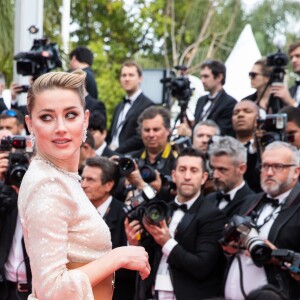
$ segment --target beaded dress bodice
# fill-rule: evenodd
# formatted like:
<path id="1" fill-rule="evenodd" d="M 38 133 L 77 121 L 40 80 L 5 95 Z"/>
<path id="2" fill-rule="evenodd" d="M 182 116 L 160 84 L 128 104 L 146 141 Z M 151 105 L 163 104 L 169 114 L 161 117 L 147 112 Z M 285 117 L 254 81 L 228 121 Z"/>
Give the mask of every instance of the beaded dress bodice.
<path id="1" fill-rule="evenodd" d="M 30 265 L 32 270 L 34 295 L 30 299 L 93 299 L 90 283 L 86 274 L 78 270 L 67 270 L 66 266 L 67 262 L 88 262 L 100 257 L 111 249 L 111 241 L 109 229 L 87 197 L 82 189 L 77 175 L 63 171 L 37 156 L 32 162 L 22 181 L 18 200 L 19 212 L 24 234 L 24 240 L 30 260 Z"/>

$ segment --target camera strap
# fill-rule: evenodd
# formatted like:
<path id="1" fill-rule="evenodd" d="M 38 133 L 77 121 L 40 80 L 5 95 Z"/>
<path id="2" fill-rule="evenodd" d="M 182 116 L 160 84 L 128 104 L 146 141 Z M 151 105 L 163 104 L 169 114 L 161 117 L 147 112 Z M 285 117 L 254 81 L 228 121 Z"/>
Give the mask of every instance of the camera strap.
<path id="1" fill-rule="evenodd" d="M 165 148 L 161 155 L 161 157 L 160 159 L 156 161 L 156 168 L 159 172 L 160 171 L 164 168 L 166 161 L 170 154 L 172 150 L 171 144 L 169 143 L 168 143 Z M 143 167 L 147 158 L 147 152 L 148 151 L 144 150 L 141 155 L 140 158 L 138 165 L 139 167 Z M 176 152 L 176 156 L 174 152 L 173 153 L 173 154 L 176 158 L 177 154 Z"/>
<path id="2" fill-rule="evenodd" d="M 269 198 L 266 194 L 262 194 L 262 197 L 260 197 L 254 208 L 249 211 L 246 215 L 249 215 L 255 224 L 257 230 L 259 231 L 264 225 L 270 221 L 274 214 L 274 213 L 278 214 L 282 211 L 282 207 L 284 206 L 285 201 L 281 203 L 280 203 L 278 199 Z M 261 214 L 265 208 L 267 203 L 273 207 L 273 209 L 264 219 L 262 223 L 263 224 L 258 225 L 257 222 Z"/>

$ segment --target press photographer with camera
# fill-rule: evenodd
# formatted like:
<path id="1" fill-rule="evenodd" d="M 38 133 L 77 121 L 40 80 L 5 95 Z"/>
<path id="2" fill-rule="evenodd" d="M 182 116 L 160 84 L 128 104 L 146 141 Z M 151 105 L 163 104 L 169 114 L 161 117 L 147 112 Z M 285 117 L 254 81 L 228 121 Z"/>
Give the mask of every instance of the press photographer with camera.
<path id="1" fill-rule="evenodd" d="M 287 106 L 280 110 L 279 113 L 283 113 L 287 115 L 287 122 L 284 128 L 286 139 L 287 141 L 299 149 L 300 149 L 300 108 L 298 107 Z"/>
<path id="2" fill-rule="evenodd" d="M 240 210 L 240 208 L 244 203 L 244 198 L 248 195 L 254 194 L 243 178 L 247 168 L 247 150 L 242 143 L 238 141 L 234 138 L 229 136 L 223 136 L 216 139 L 210 144 L 209 151 L 209 162 L 212 173 L 213 182 L 216 192 L 211 193 L 206 196 L 208 200 L 225 213 L 228 218 L 230 218 Z"/>
<path id="3" fill-rule="evenodd" d="M 139 282 L 137 299 L 141 300 L 148 299 L 174 299 L 180 300 L 201 299 L 219 296 L 221 291 L 217 288 L 221 286 L 224 272 L 224 258 L 218 240 L 221 236 L 222 230 L 226 221 L 224 214 L 206 200 L 202 194 L 201 187 L 206 180 L 208 175 L 205 169 L 205 156 L 197 150 L 187 147 L 181 151 L 176 159 L 175 168 L 172 172 L 172 177 L 177 187 L 177 195 L 174 202 L 168 204 L 170 218 L 165 219 L 154 225 L 143 219 L 143 225 L 147 231 L 154 239 L 154 257 L 152 261 L 152 269 L 150 277 L 144 283 Z M 136 222 L 127 222 L 125 227 L 129 242 L 135 244 L 137 243 L 136 235 L 140 229 Z M 153 295 L 153 285 L 155 290 Z"/>
<path id="4" fill-rule="evenodd" d="M 22 136 L 12 136 L 12 133 L 6 130 L 0 130 L 0 176 L 1 180 L 0 193 L 0 210 L 1 214 L 0 235 L 0 300 L 14 300 L 27 299 L 31 291 L 31 274 L 28 256 L 25 248 L 21 226 L 18 214 L 17 200 L 19 188 L 22 178 L 28 168 L 29 162 L 29 154 L 25 152 L 26 144 L 26 138 Z"/>
<path id="5" fill-rule="evenodd" d="M 161 107 L 152 106 L 144 110 L 145 111 L 138 117 L 138 131 L 140 134 L 144 146 L 141 150 L 130 153 L 130 156 L 136 160 L 140 175 L 135 173 L 134 173 L 126 178 L 135 186 L 142 186 L 146 182 L 150 184 L 158 193 L 158 198 L 168 201 L 173 197 L 169 194 L 170 185 L 172 184 L 170 176 L 175 163 L 175 159 L 178 155 L 177 150 L 172 147 L 169 141 L 171 132 L 170 127 L 170 114 L 168 110 Z M 140 174 L 143 179 L 143 182 L 141 182 Z"/>
<path id="6" fill-rule="evenodd" d="M 253 196 L 249 196 L 239 212 L 239 216 L 235 216 L 229 221 L 227 226 L 224 230 L 222 244 L 225 251 L 234 255 L 231 260 L 226 278 L 225 289 L 225 297 L 235 300 L 244 299 L 248 293 L 262 285 L 268 283 L 288 292 L 290 299 L 299 299 L 300 294 L 299 283 L 300 276 L 283 268 L 279 259 L 272 259 L 269 243 L 273 244 L 272 248 L 285 249 L 300 253 L 300 243 L 298 237 L 298 228 L 300 224 L 300 187 L 298 180 L 300 170 L 299 165 L 299 154 L 297 149 L 293 146 L 281 141 L 276 141 L 266 146 L 262 156 L 260 181 L 264 192 Z M 249 251 L 244 251 L 245 247 Z"/>
<path id="7" fill-rule="evenodd" d="M 271 93 L 277 98 L 281 99 L 283 106 L 287 105 L 297 107 L 299 107 L 300 103 L 300 91 L 299 87 L 300 65 L 300 42 L 298 41 L 289 46 L 288 51 L 288 56 L 289 56 L 292 68 L 296 76 L 295 84 L 290 89 L 284 84 L 275 84 L 271 85 Z M 285 67 L 288 63 L 288 58 L 285 60 L 280 57 L 276 57 L 276 52 L 275 55 L 275 60 L 271 61 L 275 66 L 279 67 L 279 72 L 281 72 L 281 69 Z"/>
<path id="8" fill-rule="evenodd" d="M 243 100 L 250 100 L 255 102 L 263 111 L 267 111 L 270 95 L 270 82 L 273 68 L 267 65 L 267 58 L 264 57 L 256 61 L 252 67 L 251 71 L 249 73 L 249 77 L 251 81 L 251 87 L 257 90 L 256 92 L 244 98 Z"/>
<path id="9" fill-rule="evenodd" d="M 84 191 L 91 202 L 105 221 L 109 228 L 111 233 L 112 248 L 127 246 L 127 239 L 124 226 L 124 220 L 126 216 L 124 210 L 124 204 L 112 195 L 115 184 L 118 182 L 119 173 L 117 164 L 105 157 L 95 157 L 86 159 L 81 178 L 81 185 Z M 137 272 L 123 269 L 116 272 L 116 283 L 112 300 L 123 300 L 126 294 L 126 300 L 133 300 L 133 297 L 135 289 L 135 279 Z"/>

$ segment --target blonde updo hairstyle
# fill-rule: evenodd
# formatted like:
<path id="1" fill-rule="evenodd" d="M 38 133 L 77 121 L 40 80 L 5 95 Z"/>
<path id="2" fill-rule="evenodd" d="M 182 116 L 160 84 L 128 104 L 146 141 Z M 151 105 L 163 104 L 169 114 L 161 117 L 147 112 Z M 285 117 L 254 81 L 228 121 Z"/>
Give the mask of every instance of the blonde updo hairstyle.
<path id="1" fill-rule="evenodd" d="M 54 89 L 58 88 L 72 90 L 79 95 L 83 109 L 85 109 L 85 81 L 86 73 L 81 70 L 77 70 L 71 73 L 63 72 L 53 72 L 47 73 L 42 75 L 37 78 L 29 89 L 27 96 L 27 107 L 28 113 L 30 117 L 35 103 L 35 99 L 38 94 L 46 90 Z"/>

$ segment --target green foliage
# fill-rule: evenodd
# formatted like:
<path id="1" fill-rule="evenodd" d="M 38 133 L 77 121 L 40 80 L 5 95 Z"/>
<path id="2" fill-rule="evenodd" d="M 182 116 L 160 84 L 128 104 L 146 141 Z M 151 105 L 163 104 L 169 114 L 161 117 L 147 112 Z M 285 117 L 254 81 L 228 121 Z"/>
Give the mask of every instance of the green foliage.
<path id="1" fill-rule="evenodd" d="M 189 62 L 191 67 L 197 70 L 197 65 L 206 58 L 213 58 L 225 61 L 246 23 L 251 23 L 258 45 L 263 55 L 276 51 L 271 41 L 278 32 L 283 30 L 287 38 L 287 45 L 299 37 L 299 33 L 292 32 L 287 27 L 288 22 L 300 20 L 300 11 L 299 0 L 264 0 L 247 16 L 241 8 L 241 0 L 190 0 L 185 1 L 173 0 L 133 0 L 133 5 L 129 6 L 125 0 L 71 0 L 71 39 L 70 50 L 79 45 L 87 45 L 95 54 L 95 60 L 93 66 L 96 75 L 101 100 L 105 102 L 109 117 L 123 94 L 119 84 L 119 70 L 122 63 L 128 59 L 135 59 L 145 68 L 158 68 L 171 67 L 175 64 Z M 0 30 L 0 58 L 1 68 L 8 80 L 12 77 L 14 0 L 0 0 L 0 16 L 2 23 Z M 44 0 L 44 33 L 51 41 L 62 45 L 61 34 L 61 22 L 62 0 Z M 61 53 L 63 59 L 68 63 L 68 53 Z"/>
<path id="2" fill-rule="evenodd" d="M 300 38 L 300 35 L 296 36 L 296 33 L 288 32 L 288 23 L 292 24 L 298 22 L 300 18 L 300 9 L 299 0 L 265 0 L 252 11 L 250 15 L 245 17 L 246 21 L 250 23 L 252 27 L 256 40 L 261 51 L 263 55 L 267 55 L 269 53 L 273 53 L 276 49 L 273 43 L 274 37 L 278 34 L 285 34 L 287 38 L 287 45 Z"/>
<path id="3" fill-rule="evenodd" d="M 13 24 L 14 20 L 14 1 L 6 0 L 0 0 L 0 17 L 1 21 L 0 32 L 0 66 L 1 66 L 0 70 L 4 75 L 8 84 L 11 82 L 12 78 L 13 46 L 14 38 L 13 39 L 14 32 L 13 28 L 14 28 Z"/>

